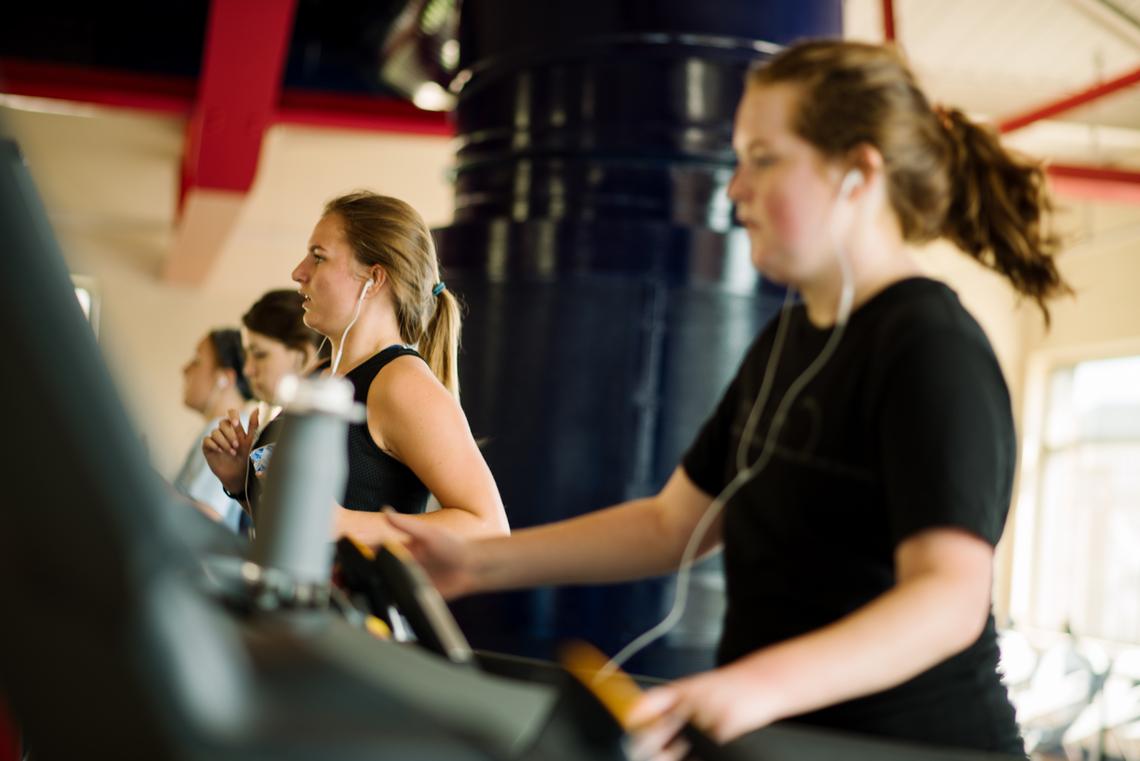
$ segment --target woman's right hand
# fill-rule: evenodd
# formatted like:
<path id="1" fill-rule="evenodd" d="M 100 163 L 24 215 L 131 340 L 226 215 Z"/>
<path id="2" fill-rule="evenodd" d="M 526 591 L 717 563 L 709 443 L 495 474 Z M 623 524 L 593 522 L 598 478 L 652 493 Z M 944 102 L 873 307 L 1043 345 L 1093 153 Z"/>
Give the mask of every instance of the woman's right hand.
<path id="1" fill-rule="evenodd" d="M 248 457 L 258 429 L 259 419 L 259 410 L 254 410 L 250 417 L 248 430 L 243 426 L 237 411 L 230 409 L 227 415 L 202 443 L 202 450 L 209 467 L 227 491 L 235 494 L 244 490 Z"/>
<path id="2" fill-rule="evenodd" d="M 384 511 L 391 526 L 407 535 L 405 545 L 429 576 L 433 584 L 444 598 L 453 599 L 478 591 L 477 567 L 475 546 L 476 542 L 420 516 L 399 514 L 389 508 Z"/>

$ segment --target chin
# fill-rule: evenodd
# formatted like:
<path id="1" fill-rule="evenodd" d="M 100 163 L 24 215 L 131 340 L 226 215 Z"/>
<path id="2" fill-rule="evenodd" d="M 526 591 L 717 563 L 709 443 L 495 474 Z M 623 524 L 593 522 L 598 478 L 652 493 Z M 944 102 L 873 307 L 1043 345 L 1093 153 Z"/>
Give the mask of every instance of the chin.
<path id="1" fill-rule="evenodd" d="M 754 252 L 751 258 L 752 265 L 760 274 L 763 278 L 782 285 L 786 285 L 787 279 L 786 274 L 768 257 L 763 254 L 758 254 Z"/>
<path id="2" fill-rule="evenodd" d="M 316 316 L 311 311 L 306 311 L 303 316 L 303 323 L 311 329 L 323 335 L 326 335 Z"/>

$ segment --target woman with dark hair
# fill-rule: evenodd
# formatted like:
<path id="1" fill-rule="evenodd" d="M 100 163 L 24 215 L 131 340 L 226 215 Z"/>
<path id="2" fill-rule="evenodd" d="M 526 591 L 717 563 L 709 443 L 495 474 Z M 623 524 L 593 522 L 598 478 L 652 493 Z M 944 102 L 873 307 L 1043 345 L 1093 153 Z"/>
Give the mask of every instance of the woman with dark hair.
<path id="1" fill-rule="evenodd" d="M 347 377 L 366 412 L 366 421 L 348 425 L 348 479 L 342 503 L 335 507 L 334 535 L 347 534 L 369 545 L 400 537 L 380 511 L 385 507 L 446 525 L 468 536 L 508 533 L 508 525 L 497 486 L 473 438 L 458 399 L 457 353 L 460 329 L 459 303 L 440 279 L 438 262 L 430 232 L 418 213 L 399 199 L 361 191 L 329 201 L 310 238 L 307 254 L 293 272 L 303 303 L 305 324 L 328 339 L 333 360 L 322 372 Z M 267 472 L 273 438 L 251 444 L 252 432 L 235 420 L 224 421 L 203 445 L 208 460 L 244 466 L 247 458 L 256 474 Z M 435 496 L 441 509 L 425 514 L 429 496 Z M 222 480 L 230 491 L 239 483 L 232 477 Z"/>
<path id="2" fill-rule="evenodd" d="M 1016 448 L 1009 396 L 999 365 L 983 331 L 945 284 L 924 277 L 910 245 L 945 237 L 1046 310 L 1045 299 L 1068 291 L 1053 262 L 1059 243 L 1047 230 L 1050 207 L 1040 166 L 1006 152 L 994 131 L 974 123 L 958 110 L 932 106 L 899 56 L 888 47 L 822 40 L 791 46 L 751 73 L 736 114 L 733 143 L 739 164 L 727 191 L 750 238 L 753 263 L 760 272 L 800 294 L 757 338 L 721 401 L 660 493 L 564 522 L 517 532 L 511 538 L 469 542 L 392 515 L 393 525 L 411 535 L 410 546 L 446 596 L 540 584 L 608 583 L 669 573 L 723 546 L 727 603 L 717 668 L 654 691 L 642 699 L 632 719 L 650 724 L 643 749 L 658 752 L 682 720 L 690 720 L 722 741 L 784 718 L 831 728 L 947 746 L 1023 754 L 1014 713 L 997 672 L 998 651 L 991 607 L 992 562 L 1010 502 Z"/>
<path id="3" fill-rule="evenodd" d="M 290 290 L 272 290 L 264 294 L 242 317 L 242 335 L 246 359 L 245 370 L 257 398 L 269 404 L 273 403 L 278 383 L 285 375 L 302 373 L 312 367 L 324 342 L 323 337 L 304 324 L 303 298 L 297 292 Z"/>
<path id="4" fill-rule="evenodd" d="M 196 344 L 194 356 L 183 367 L 183 402 L 186 407 L 198 413 L 207 421 L 204 436 L 212 431 L 229 410 L 239 410 L 244 419 L 248 420 L 250 410 L 245 408 L 252 395 L 250 384 L 243 371 L 244 359 L 240 332 L 235 329 L 219 329 L 210 332 Z M 199 445 L 199 436 L 172 482 L 176 490 L 194 501 L 198 506 L 236 532 L 240 528 L 242 507 L 224 492 L 221 485 L 208 468 Z"/>
<path id="5" fill-rule="evenodd" d="M 301 295 L 291 290 L 270 290 L 257 300 L 242 317 L 241 339 L 244 350 L 244 372 L 254 397 L 263 403 L 256 409 L 243 415 L 234 407 L 222 408 L 228 411 L 212 423 L 198 448 L 224 493 L 247 507 L 256 503 L 260 495 L 259 469 L 248 467 L 250 453 L 260 447 L 270 447 L 277 435 L 273 420 L 278 410 L 274 404 L 278 384 L 286 375 L 308 373 L 318 356 L 324 338 L 305 325 Z M 248 433 L 244 449 L 230 453 L 215 451 L 206 445 L 222 423 L 239 426 Z M 248 525 L 249 519 L 243 519 L 242 526 Z"/>

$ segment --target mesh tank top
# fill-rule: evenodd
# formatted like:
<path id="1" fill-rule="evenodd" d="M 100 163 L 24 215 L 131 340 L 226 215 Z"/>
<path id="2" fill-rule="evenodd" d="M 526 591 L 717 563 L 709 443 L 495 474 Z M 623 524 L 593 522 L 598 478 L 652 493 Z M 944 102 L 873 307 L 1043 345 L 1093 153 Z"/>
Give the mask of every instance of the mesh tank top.
<path id="1" fill-rule="evenodd" d="M 348 476 L 343 506 L 352 510 L 376 512 L 389 505 L 398 512 L 411 514 L 424 512 L 429 494 L 428 489 L 408 467 L 380 449 L 370 435 L 366 422 L 351 424 L 348 429 Z M 372 356 L 345 376 L 354 386 L 356 401 L 366 405 L 369 388 L 376 376 L 392 360 L 405 355 L 420 356 L 414 349 L 401 345 L 393 345 Z"/>

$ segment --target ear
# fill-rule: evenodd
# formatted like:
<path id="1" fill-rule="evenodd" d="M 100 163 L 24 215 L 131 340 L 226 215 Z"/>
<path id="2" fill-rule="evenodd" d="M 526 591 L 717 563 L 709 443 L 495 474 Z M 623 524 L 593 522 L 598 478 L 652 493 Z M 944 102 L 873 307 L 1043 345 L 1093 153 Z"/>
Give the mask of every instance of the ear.
<path id="1" fill-rule="evenodd" d="M 313 349 L 307 344 L 305 348 L 296 348 L 290 347 L 288 350 L 293 359 L 294 369 L 298 372 L 302 372 L 308 368 L 314 355 Z"/>
<path id="2" fill-rule="evenodd" d="M 871 188 L 881 185 L 884 178 L 884 169 L 885 163 L 881 152 L 874 146 L 868 143 L 860 143 L 847 152 L 844 158 L 844 165 L 841 183 L 850 185 L 849 198 L 857 198 Z"/>
<path id="3" fill-rule="evenodd" d="M 232 386 L 236 383 L 237 376 L 235 371 L 231 368 L 219 368 L 215 384 L 219 388 L 224 388 Z"/>
<path id="4" fill-rule="evenodd" d="M 368 279 L 372 281 L 372 285 L 367 292 L 371 295 L 380 291 L 386 283 L 387 279 L 386 271 L 381 267 L 377 265 L 370 268 L 368 275 Z"/>

